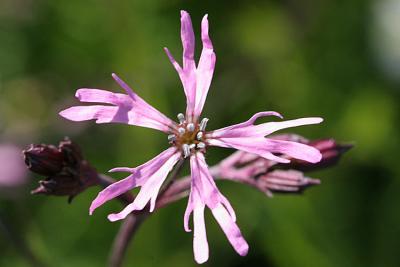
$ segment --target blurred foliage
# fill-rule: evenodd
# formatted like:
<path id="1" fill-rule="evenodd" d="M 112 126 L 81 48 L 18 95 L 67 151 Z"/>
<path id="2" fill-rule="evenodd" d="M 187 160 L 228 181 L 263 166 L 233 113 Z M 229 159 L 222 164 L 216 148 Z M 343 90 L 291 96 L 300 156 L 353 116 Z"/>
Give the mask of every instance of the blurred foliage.
<path id="1" fill-rule="evenodd" d="M 57 115 L 60 110 L 76 103 L 73 92 L 80 87 L 102 88 L 121 92 L 111 78 L 111 72 L 116 72 L 124 79 L 145 99 L 170 117 L 184 110 L 184 94 L 178 77 L 161 48 L 167 45 L 177 59 L 181 55 L 179 9 L 185 9 L 191 13 L 200 50 L 199 30 L 201 18 L 205 13 L 209 13 L 210 31 L 217 55 L 217 67 L 204 113 L 210 119 L 209 128 L 213 129 L 245 120 L 258 111 L 275 110 L 290 118 L 309 116 L 321 116 L 326 120 L 322 125 L 297 128 L 292 131 L 310 138 L 332 137 L 338 140 L 355 142 L 356 146 L 337 167 L 310 174 L 322 180 L 322 185 L 308 190 L 301 196 L 276 196 L 270 199 L 250 188 L 236 184 L 219 183 L 220 189 L 230 200 L 238 215 L 238 223 L 250 245 L 249 256 L 242 258 L 236 255 L 210 214 L 206 213 L 210 256 L 207 266 L 273 266 L 280 267 L 313 266 L 324 267 L 343 266 L 400 266 L 400 226 L 400 170 L 398 166 L 399 136 L 399 83 L 389 79 L 378 63 L 374 36 L 371 29 L 378 13 L 372 11 L 376 3 L 394 0 L 252 1 L 174 1 L 38 0 L 0 0 L 0 141 L 26 146 L 30 143 L 55 143 L 67 135 L 81 145 L 87 158 L 102 172 L 117 166 L 136 166 L 146 161 L 168 145 L 165 136 L 153 130 L 123 125 L 97 125 L 92 122 L 74 123 L 66 121 Z M 29 196 L 29 191 L 38 178 L 33 176 L 24 196 L 17 199 L 0 199 L 0 215 L 48 266 L 104 266 L 115 234 L 120 224 L 107 222 L 106 215 L 122 208 L 116 201 L 106 205 L 88 217 L 88 207 L 99 189 L 94 188 L 76 198 L 70 206 L 64 198 Z M 130 248 L 124 266 L 196 266 L 192 253 L 192 235 L 183 231 L 183 217 L 186 201 L 181 201 L 158 212 L 143 225 Z M 8 239 L 1 237 L 0 242 L 0 266 L 30 266 Z M 208 161 L 212 165 L 231 151 L 211 148 Z"/>

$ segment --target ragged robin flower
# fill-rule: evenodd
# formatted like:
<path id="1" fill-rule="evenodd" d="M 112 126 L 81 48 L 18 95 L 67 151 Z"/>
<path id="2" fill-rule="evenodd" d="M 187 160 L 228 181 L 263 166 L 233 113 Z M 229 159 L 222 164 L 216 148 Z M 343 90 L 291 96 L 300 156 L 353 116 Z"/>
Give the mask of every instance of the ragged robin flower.
<path id="1" fill-rule="evenodd" d="M 321 122 L 322 118 L 304 118 L 286 121 L 255 124 L 256 119 L 267 116 L 283 117 L 278 113 L 269 111 L 256 113 L 248 121 L 213 131 L 206 130 L 208 118 L 200 118 L 213 75 L 216 59 L 209 33 L 207 14 L 203 17 L 201 25 L 201 36 L 203 47 L 197 66 L 195 60 L 195 39 L 190 17 L 187 12 L 181 10 L 181 36 L 183 48 L 183 62 L 180 66 L 166 47 L 165 50 L 172 64 L 178 73 L 182 83 L 186 97 L 187 106 L 185 114 L 179 112 L 176 123 L 164 115 L 141 98 L 123 81 L 116 74 L 111 75 L 127 94 L 116 93 L 98 89 L 79 89 L 75 95 L 81 102 L 104 103 L 101 105 L 75 106 L 62 111 L 60 115 L 72 121 L 83 121 L 95 119 L 97 123 L 121 123 L 152 128 L 166 133 L 170 147 L 149 161 L 135 168 L 115 168 L 110 171 L 121 171 L 131 173 L 128 177 L 111 185 L 98 194 L 90 208 L 90 214 L 102 204 L 135 187 L 141 187 L 140 191 L 133 202 L 118 213 L 108 215 L 109 220 L 114 221 L 123 219 L 133 211 L 142 209 L 150 202 L 150 211 L 154 210 L 158 193 L 169 172 L 180 159 L 189 159 L 191 172 L 191 190 L 187 207 L 184 216 L 184 229 L 190 232 L 189 217 L 193 214 L 194 235 L 193 242 L 195 260 L 199 263 L 207 261 L 209 253 L 204 218 L 204 207 L 209 208 L 236 252 L 243 256 L 248 253 L 248 245 L 237 226 L 235 213 L 229 202 L 219 191 L 209 171 L 204 157 L 209 146 L 217 146 L 236 149 L 255 154 L 267 159 L 283 163 L 291 162 L 283 155 L 313 163 L 320 161 L 321 155 L 318 150 L 310 146 L 296 142 L 269 139 L 264 137 L 281 129 L 303 125 L 316 124 Z"/>

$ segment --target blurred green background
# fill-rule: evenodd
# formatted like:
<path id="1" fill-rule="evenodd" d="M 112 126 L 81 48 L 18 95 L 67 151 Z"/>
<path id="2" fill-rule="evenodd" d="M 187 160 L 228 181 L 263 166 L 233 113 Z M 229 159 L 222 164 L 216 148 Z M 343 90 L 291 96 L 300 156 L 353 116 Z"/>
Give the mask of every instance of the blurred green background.
<path id="1" fill-rule="evenodd" d="M 400 0 L 244 1 L 188 1 L 24 0 L 0 0 L 0 143 L 15 143 L 22 148 L 31 143 L 56 143 L 67 135 L 83 147 L 85 155 L 101 173 L 117 166 L 136 166 L 148 160 L 168 145 L 164 134 L 149 129 L 113 124 L 97 125 L 93 122 L 71 123 L 58 116 L 60 110 L 78 103 L 74 97 L 75 90 L 82 87 L 101 88 L 122 92 L 109 75 L 114 71 L 129 84 L 147 101 L 172 118 L 185 109 L 184 95 L 178 76 L 161 48 L 167 46 L 178 60 L 181 56 L 179 10 L 184 9 L 191 13 L 200 52 L 200 20 L 205 13 L 209 13 L 210 33 L 217 56 L 216 70 L 203 115 L 210 118 L 209 130 L 245 120 L 257 111 L 274 110 L 281 112 L 287 119 L 310 116 L 322 116 L 325 120 L 323 124 L 292 129 L 295 133 L 311 138 L 332 137 L 341 141 L 353 141 L 356 145 L 336 167 L 308 175 L 322 179 L 322 185 L 308 190 L 301 196 L 276 195 L 271 200 L 247 186 L 219 181 L 218 186 L 231 202 L 238 216 L 238 223 L 250 246 L 249 256 L 242 258 L 235 253 L 209 212 L 206 213 L 210 258 L 204 266 L 269 266 L 284 267 L 307 266 L 400 266 L 400 170 L 398 160 L 400 145 L 399 135 L 400 65 Z M 109 223 L 106 214 L 123 208 L 114 200 L 100 209 L 92 216 L 88 216 L 88 207 L 100 188 L 92 188 L 68 204 L 66 198 L 31 196 L 28 191 L 36 187 L 38 177 L 32 174 L 27 185 L 13 194 L 0 194 L 0 216 L 47 266 L 104 266 L 115 234 L 120 223 Z M 157 212 L 143 225 L 129 248 L 124 266 L 196 266 L 192 252 L 192 234 L 183 231 L 183 215 L 187 200 L 183 200 Z M 2 232 L 0 238 L 0 266 L 30 266 Z M 211 149 L 208 154 L 209 164 L 216 163 L 232 151 L 224 149 Z"/>

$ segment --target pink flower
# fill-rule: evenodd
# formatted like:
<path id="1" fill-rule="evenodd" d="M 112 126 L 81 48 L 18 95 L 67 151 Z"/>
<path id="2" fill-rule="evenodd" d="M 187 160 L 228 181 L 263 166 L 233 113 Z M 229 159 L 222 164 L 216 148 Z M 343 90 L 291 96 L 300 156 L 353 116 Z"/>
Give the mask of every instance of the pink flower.
<path id="1" fill-rule="evenodd" d="M 185 231 L 192 231 L 189 227 L 189 217 L 193 212 L 194 236 L 194 251 L 195 259 L 199 264 L 208 260 L 208 247 L 204 219 L 204 208 L 208 207 L 226 235 L 235 250 L 242 256 L 246 255 L 248 251 L 248 244 L 244 239 L 236 223 L 236 217 L 233 209 L 226 198 L 219 192 L 209 171 L 204 156 L 208 146 L 217 146 L 237 149 L 258 155 L 267 159 L 285 163 L 290 162 L 283 155 L 313 163 L 318 162 L 321 158 L 320 152 L 315 148 L 296 142 L 268 139 L 266 136 L 278 130 L 296 126 L 321 123 L 322 118 L 304 118 L 295 120 L 254 124 L 257 118 L 268 116 L 276 116 L 282 118 L 280 114 L 273 112 L 261 112 L 254 115 L 246 122 L 213 131 L 205 131 L 208 119 L 200 117 L 211 82 L 215 66 L 216 58 L 208 32 L 208 22 L 207 15 L 203 17 L 201 25 L 201 35 L 203 47 L 197 67 L 194 57 L 195 47 L 195 39 L 189 14 L 181 10 L 181 36 L 183 48 L 183 61 L 182 66 L 178 64 L 166 47 L 165 50 L 171 62 L 178 73 L 184 88 L 187 103 L 186 114 L 178 113 L 178 124 L 168 118 L 141 98 L 131 90 L 127 84 L 114 74 L 112 76 L 119 85 L 125 90 L 127 94 L 115 93 L 98 89 L 80 89 L 76 92 L 76 96 L 81 102 L 104 103 L 105 105 L 76 106 L 62 111 L 60 115 L 70 120 L 81 121 L 95 119 L 97 123 L 123 123 L 156 129 L 166 133 L 171 147 L 144 164 L 135 168 L 117 168 L 110 171 L 122 171 L 130 173 L 128 177 L 111 185 L 102 191 L 93 202 L 90 208 L 90 215 L 98 207 L 107 201 L 135 187 L 142 187 L 134 201 L 119 213 L 108 215 L 109 220 L 114 221 L 123 219 L 134 210 L 141 210 L 150 202 L 150 211 L 154 210 L 158 193 L 169 172 L 181 158 L 190 158 L 191 173 L 192 179 L 190 196 L 184 219 Z"/>

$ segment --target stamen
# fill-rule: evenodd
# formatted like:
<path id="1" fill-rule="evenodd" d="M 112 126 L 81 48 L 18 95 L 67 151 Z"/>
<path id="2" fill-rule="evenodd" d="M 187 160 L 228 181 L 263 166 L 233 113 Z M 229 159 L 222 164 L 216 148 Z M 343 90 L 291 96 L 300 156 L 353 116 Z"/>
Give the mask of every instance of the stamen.
<path id="1" fill-rule="evenodd" d="M 203 134 L 203 132 L 199 131 L 201 132 L 198 132 L 196 136 L 197 140 L 200 140 L 198 141 L 202 140 Z"/>
<path id="2" fill-rule="evenodd" d="M 201 122 L 200 121 L 200 125 L 199 127 L 200 131 L 204 131 L 207 125 L 207 122 L 210 120 L 207 118 L 203 118 Z"/>
<path id="3" fill-rule="evenodd" d="M 197 144 L 197 148 L 200 149 L 206 148 L 204 147 L 206 146 L 205 143 L 201 142 L 200 142 Z"/>
<path id="4" fill-rule="evenodd" d="M 176 141 L 176 135 L 172 134 L 168 135 L 168 140 L 169 142 L 173 142 Z"/>
<path id="5" fill-rule="evenodd" d="M 186 157 L 190 156 L 190 148 L 188 144 L 183 144 L 182 147 L 183 152 L 184 156 L 184 158 L 188 158 Z"/>
<path id="6" fill-rule="evenodd" d="M 184 123 L 185 119 L 185 117 L 183 113 L 179 113 L 177 116 L 178 120 L 179 120 L 180 124 Z"/>
<path id="7" fill-rule="evenodd" d="M 180 127 L 179 129 L 178 127 L 178 131 L 180 135 L 186 134 L 184 133 L 186 132 L 184 128 Z"/>
<path id="8" fill-rule="evenodd" d="M 193 132 L 195 128 L 195 127 L 193 123 L 189 123 L 187 126 L 187 130 L 190 132 Z"/>
<path id="9" fill-rule="evenodd" d="M 197 144 L 190 144 L 189 147 L 191 150 L 194 149 L 195 149 L 196 145 Z"/>

